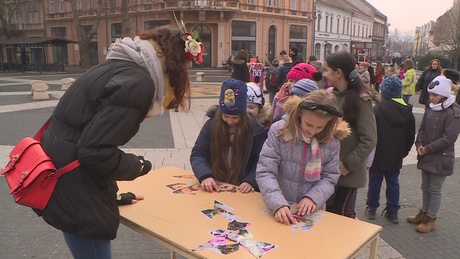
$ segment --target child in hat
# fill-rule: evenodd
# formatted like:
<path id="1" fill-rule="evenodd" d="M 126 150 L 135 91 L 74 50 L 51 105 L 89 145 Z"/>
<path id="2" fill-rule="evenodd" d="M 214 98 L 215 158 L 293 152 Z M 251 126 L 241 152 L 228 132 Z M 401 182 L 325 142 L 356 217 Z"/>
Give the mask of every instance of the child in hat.
<path id="1" fill-rule="evenodd" d="M 416 228 L 417 232 L 427 233 L 435 229 L 435 223 L 441 203 L 441 190 L 444 182 L 447 176 L 452 175 L 454 169 L 455 155 L 454 145 L 460 132 L 460 106 L 455 102 L 455 98 L 452 94 L 453 81 L 442 75 L 434 78 L 428 86 L 427 90 L 429 94 L 429 104 L 424 114 L 417 136 L 415 143 L 417 149 L 418 159 L 417 168 L 422 171 L 422 188 L 423 202 L 422 207 L 417 215 L 407 217 L 407 222 L 418 224 Z"/>
<path id="2" fill-rule="evenodd" d="M 318 86 L 316 82 L 307 78 L 298 81 L 294 84 L 290 91 L 290 97 L 294 96 L 303 97 L 312 91 L 317 90 L 318 90 Z M 279 121 L 285 113 L 284 109 L 281 113 L 280 113 L 275 117 L 273 119 L 272 123 Z"/>
<path id="3" fill-rule="evenodd" d="M 322 75 L 316 69 L 316 68 L 306 63 L 298 63 L 297 65 L 293 66 L 287 74 L 286 79 L 287 77 L 287 82 L 282 85 L 280 89 L 276 94 L 272 105 L 273 107 L 273 118 L 274 118 L 283 111 L 283 107 L 285 102 L 289 98 L 291 89 L 296 82 L 302 79 L 307 78 L 311 80 L 315 80 L 317 81 L 322 79 Z"/>
<path id="4" fill-rule="evenodd" d="M 260 150 L 266 138 L 266 133 L 263 126 L 258 123 L 254 117 L 247 112 L 247 94 L 248 90 L 245 82 L 231 78 L 223 82 L 220 95 L 218 106 L 214 106 L 209 110 L 207 114 L 210 118 L 203 126 L 192 150 L 190 160 L 193 172 L 201 184 L 202 189 L 209 192 L 215 192 L 220 191 L 216 182 L 224 182 L 236 185 L 238 190 L 243 193 L 248 193 L 259 189 L 255 180 L 255 172 Z"/>
<path id="5" fill-rule="evenodd" d="M 339 166 L 340 162 L 340 141 L 338 137 L 345 138 L 350 132 L 346 122 L 341 123 L 339 128 L 339 119 L 342 115 L 337 106 L 334 94 L 325 90 L 316 90 L 303 97 L 294 96 L 286 102 L 286 114 L 283 119 L 273 124 L 269 130 L 268 137 L 263 146 L 257 167 L 256 179 L 265 203 L 274 214 L 276 221 L 286 224 L 297 222 L 289 207 L 290 203 L 298 203 L 298 209 L 297 216 L 302 217 L 319 209 L 325 209 L 327 200 L 334 192 L 334 187 L 340 176 Z"/>
<path id="6" fill-rule="evenodd" d="M 265 127 L 270 127 L 271 123 L 271 116 L 273 111 L 271 105 L 265 102 L 265 98 L 263 92 L 257 84 L 253 82 L 250 82 L 246 84 L 248 89 L 247 96 L 247 108 L 248 112 L 252 114 L 257 120 L 261 124 Z"/>
<path id="7" fill-rule="evenodd" d="M 385 177 L 386 185 L 386 206 L 382 213 L 386 211 L 385 216 L 391 223 L 398 223 L 398 213 L 400 206 L 400 198 L 399 177 L 402 166 L 403 158 L 407 156 L 414 142 L 415 136 L 415 119 L 413 114 L 411 105 L 405 103 L 401 97 L 403 85 L 401 79 L 395 76 L 389 76 L 384 79 L 380 85 L 381 96 L 381 100 L 374 108 L 375 117 L 377 128 L 377 144 L 373 161 L 369 171 L 369 180 L 367 196 L 367 205 L 366 214 L 369 219 L 375 219 L 376 210 L 380 205 L 380 192 L 383 180 Z"/>

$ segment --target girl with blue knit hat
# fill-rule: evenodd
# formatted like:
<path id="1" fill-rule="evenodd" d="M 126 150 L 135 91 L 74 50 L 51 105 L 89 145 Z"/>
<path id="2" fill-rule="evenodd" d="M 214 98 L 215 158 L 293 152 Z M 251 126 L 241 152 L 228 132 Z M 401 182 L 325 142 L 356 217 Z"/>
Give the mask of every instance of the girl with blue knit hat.
<path id="1" fill-rule="evenodd" d="M 223 82 L 218 105 L 210 108 L 207 114 L 210 118 L 203 126 L 196 141 L 191 153 L 190 160 L 193 172 L 201 184 L 201 188 L 209 192 L 219 192 L 218 182 L 224 182 L 236 185 L 238 190 L 243 193 L 248 193 L 258 189 L 255 177 L 255 172 L 260 150 L 266 138 L 266 133 L 263 126 L 257 122 L 254 116 L 247 112 L 247 95 L 248 89 L 246 83 L 242 81 L 231 78 Z"/>
<path id="2" fill-rule="evenodd" d="M 422 206 L 417 215 L 407 217 L 407 221 L 410 223 L 418 224 L 416 228 L 417 232 L 427 233 L 435 229 L 435 224 L 441 203 L 441 191 L 443 184 L 448 176 L 453 174 L 455 161 L 455 151 L 454 146 L 460 132 L 460 106 L 455 102 L 455 98 L 452 94 L 452 88 L 454 84 L 450 74 L 448 79 L 445 75 L 441 75 L 434 78 L 427 87 L 429 95 L 429 104 L 425 112 L 416 138 L 415 145 L 417 149 L 418 158 L 417 168 L 421 170 L 422 176 L 422 182 L 421 187 L 423 199 Z"/>

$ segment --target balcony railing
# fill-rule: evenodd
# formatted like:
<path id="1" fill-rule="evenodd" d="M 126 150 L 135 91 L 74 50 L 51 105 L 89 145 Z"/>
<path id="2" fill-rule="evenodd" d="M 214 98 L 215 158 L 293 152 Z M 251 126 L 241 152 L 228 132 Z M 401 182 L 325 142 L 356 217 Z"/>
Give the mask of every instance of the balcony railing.
<path id="1" fill-rule="evenodd" d="M 202 9 L 223 10 L 227 10 L 234 11 L 239 9 L 239 1 L 234 1 L 236 0 L 231 1 L 219 0 L 189 0 L 169 1 L 165 0 L 165 9 Z"/>

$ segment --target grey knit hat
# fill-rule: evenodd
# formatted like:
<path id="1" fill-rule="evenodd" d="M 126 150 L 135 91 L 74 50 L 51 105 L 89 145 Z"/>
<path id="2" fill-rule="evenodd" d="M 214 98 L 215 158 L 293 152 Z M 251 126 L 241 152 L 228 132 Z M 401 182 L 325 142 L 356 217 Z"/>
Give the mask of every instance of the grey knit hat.
<path id="1" fill-rule="evenodd" d="M 302 97 L 309 93 L 310 92 L 316 90 L 318 90 L 318 85 L 312 80 L 305 78 L 306 79 L 302 79 L 296 82 L 291 90 L 290 94 L 292 95 L 296 95 Z"/>

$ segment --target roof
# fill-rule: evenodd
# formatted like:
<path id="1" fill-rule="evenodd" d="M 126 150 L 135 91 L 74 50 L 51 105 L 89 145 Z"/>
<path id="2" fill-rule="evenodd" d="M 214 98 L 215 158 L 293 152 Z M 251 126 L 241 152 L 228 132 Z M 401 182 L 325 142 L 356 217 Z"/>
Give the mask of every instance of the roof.
<path id="1" fill-rule="evenodd" d="M 47 37 L 45 38 L 22 38 L 4 39 L 0 39 L 0 45 L 27 45 L 31 46 L 36 45 L 34 46 L 41 45 L 61 45 L 71 43 L 77 43 L 77 41 L 75 41 L 63 38 L 53 38 Z"/>

